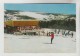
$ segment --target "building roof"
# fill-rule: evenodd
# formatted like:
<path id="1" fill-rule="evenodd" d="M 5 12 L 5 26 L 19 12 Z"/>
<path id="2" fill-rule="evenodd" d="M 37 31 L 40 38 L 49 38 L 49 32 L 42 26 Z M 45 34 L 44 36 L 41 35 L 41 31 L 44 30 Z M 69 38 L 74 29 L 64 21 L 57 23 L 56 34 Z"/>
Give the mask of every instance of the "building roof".
<path id="1" fill-rule="evenodd" d="M 34 20 L 8 20 L 10 21 L 6 21 L 5 24 L 9 26 L 38 26 L 39 22 L 40 21 Z"/>

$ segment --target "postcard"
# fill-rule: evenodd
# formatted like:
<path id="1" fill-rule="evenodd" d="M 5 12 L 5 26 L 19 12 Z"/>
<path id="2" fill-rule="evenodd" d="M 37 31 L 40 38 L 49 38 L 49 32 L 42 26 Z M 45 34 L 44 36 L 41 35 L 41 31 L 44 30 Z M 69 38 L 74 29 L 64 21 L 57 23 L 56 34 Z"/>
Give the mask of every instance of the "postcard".
<path id="1" fill-rule="evenodd" d="M 76 5 L 75 3 L 69 4 L 53 4 L 45 3 L 47 4 L 42 3 L 38 4 L 30 4 L 32 3 L 24 4 L 19 4 L 8 3 L 4 4 L 4 52 L 11 53 L 75 53 L 76 51 Z"/>

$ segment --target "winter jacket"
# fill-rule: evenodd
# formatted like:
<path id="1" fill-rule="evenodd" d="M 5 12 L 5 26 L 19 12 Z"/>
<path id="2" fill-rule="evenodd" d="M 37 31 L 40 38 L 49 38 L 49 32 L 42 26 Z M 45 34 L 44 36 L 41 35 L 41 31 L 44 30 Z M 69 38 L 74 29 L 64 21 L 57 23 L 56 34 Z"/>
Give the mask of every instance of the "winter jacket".
<path id="1" fill-rule="evenodd" d="M 54 34 L 51 34 L 51 38 L 54 38 Z"/>

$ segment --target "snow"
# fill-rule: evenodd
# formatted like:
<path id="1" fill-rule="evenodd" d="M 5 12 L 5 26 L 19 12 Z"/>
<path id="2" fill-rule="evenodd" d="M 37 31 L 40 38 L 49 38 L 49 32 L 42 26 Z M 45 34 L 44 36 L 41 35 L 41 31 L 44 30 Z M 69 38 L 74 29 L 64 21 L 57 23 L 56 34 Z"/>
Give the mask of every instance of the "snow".
<path id="1" fill-rule="evenodd" d="M 25 15 L 36 18 L 39 20 L 43 20 L 43 18 L 47 18 L 47 16 L 45 15 L 39 14 L 35 12 L 19 12 L 19 15 Z"/>
<path id="2" fill-rule="evenodd" d="M 55 38 L 53 40 L 53 44 L 50 44 L 50 39 L 51 41 L 50 36 L 39 36 L 35 35 L 37 36 L 32 35 L 34 36 L 26 35 L 19 35 L 7 34 L 3 34 L 5 35 L 4 40 L 4 52 L 11 53 L 72 53 L 76 52 L 76 44 L 75 37 L 76 39 L 75 35 L 72 39 L 71 36 L 65 36 L 67 37 L 60 35 L 56 35 L 55 33 Z"/>

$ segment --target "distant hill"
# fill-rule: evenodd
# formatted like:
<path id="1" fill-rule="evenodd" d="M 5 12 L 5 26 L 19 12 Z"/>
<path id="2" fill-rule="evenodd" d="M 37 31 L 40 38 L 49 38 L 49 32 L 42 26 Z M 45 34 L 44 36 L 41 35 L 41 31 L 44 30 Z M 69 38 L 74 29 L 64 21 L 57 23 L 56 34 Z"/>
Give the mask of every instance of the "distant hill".
<path id="1" fill-rule="evenodd" d="M 28 11 L 24 11 L 12 10 L 6 10 L 4 11 L 6 15 L 7 14 L 13 15 L 17 17 L 19 18 L 17 19 L 21 18 L 19 19 L 25 19 L 38 20 L 60 20 L 63 19 L 61 20 L 65 19 L 69 19 L 73 17 L 75 17 L 74 20 L 76 17 L 76 15 L 69 14 L 65 14 L 55 13 L 48 13 L 40 12 Z"/>

